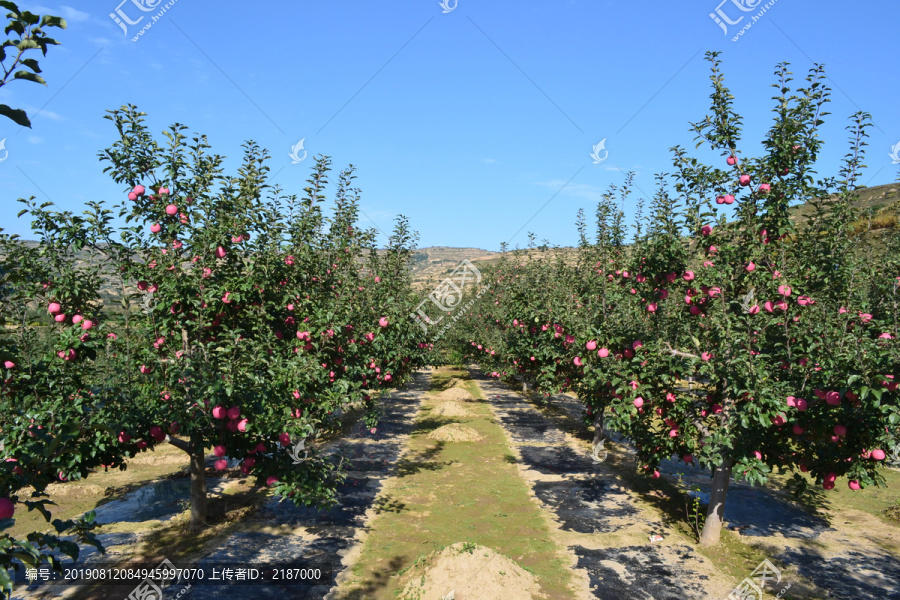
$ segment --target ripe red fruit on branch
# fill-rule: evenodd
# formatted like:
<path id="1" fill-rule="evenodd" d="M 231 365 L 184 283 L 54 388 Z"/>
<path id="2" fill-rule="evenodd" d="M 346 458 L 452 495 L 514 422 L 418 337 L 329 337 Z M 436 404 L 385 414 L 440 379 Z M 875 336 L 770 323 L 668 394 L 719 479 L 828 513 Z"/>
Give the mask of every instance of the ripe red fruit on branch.
<path id="1" fill-rule="evenodd" d="M 6 498 L 0 498 L 0 519 L 8 519 L 13 518 L 15 510 L 15 505 L 10 499 Z"/>
<path id="2" fill-rule="evenodd" d="M 145 192 L 145 187 L 141 185 L 137 185 L 133 188 L 132 192 L 138 196 L 143 196 Z"/>
<path id="3" fill-rule="evenodd" d="M 217 445 L 215 446 L 214 447 L 213 452 L 216 457 L 224 457 L 226 453 L 226 449 L 225 446 L 221 445 Z"/>
<path id="4" fill-rule="evenodd" d="M 52 315 L 59 313 L 62 309 L 60 304 L 56 302 L 53 302 L 48 305 L 48 312 Z"/>
<path id="5" fill-rule="evenodd" d="M 212 413 L 213 418 L 218 419 L 225 419 L 227 416 L 227 411 L 222 405 L 218 405 L 213 408 Z"/>
<path id="6" fill-rule="evenodd" d="M 736 157 L 734 156 L 729 156 L 726 160 L 727 164 L 731 166 L 734 166 L 737 162 Z"/>

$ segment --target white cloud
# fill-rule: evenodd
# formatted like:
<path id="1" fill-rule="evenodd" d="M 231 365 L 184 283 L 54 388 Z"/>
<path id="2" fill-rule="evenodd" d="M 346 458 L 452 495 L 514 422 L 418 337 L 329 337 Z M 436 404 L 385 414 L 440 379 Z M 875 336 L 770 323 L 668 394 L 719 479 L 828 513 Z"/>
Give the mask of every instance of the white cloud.
<path id="1" fill-rule="evenodd" d="M 39 144 L 43 142 L 44 141 L 42 137 L 32 135 L 27 137 L 27 139 L 29 143 L 34 144 Z"/>
<path id="2" fill-rule="evenodd" d="M 43 109 L 29 105 L 25 105 L 20 108 L 24 109 L 31 120 L 37 117 L 41 117 L 56 121 L 63 121 L 66 119 L 61 115 L 45 108 Z"/>
<path id="3" fill-rule="evenodd" d="M 496 159 L 490 158 L 483 158 L 482 161 L 486 164 L 494 164 L 497 162 Z"/>

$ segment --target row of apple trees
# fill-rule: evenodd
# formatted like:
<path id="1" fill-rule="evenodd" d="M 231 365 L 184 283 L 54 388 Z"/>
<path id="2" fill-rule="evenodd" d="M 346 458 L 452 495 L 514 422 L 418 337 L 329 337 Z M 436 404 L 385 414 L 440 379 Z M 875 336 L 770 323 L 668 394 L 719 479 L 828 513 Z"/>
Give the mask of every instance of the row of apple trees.
<path id="1" fill-rule="evenodd" d="M 117 201 L 92 200 L 82 214 L 55 211 L 51 205 L 24 199 L 20 217 L 30 218 L 36 243 L 0 234 L 0 403 L 0 442 L 6 462 L 0 462 L 0 517 L 10 520 L 19 508 L 41 510 L 50 522 L 47 484 L 81 479 L 104 469 L 125 469 L 128 459 L 167 440 L 190 456 L 191 526 L 202 527 L 207 515 L 205 457 L 212 451 L 218 471 L 240 462 L 240 470 L 298 504 L 329 505 L 344 475 L 336 461 L 317 452 L 317 440 L 349 406 L 365 407 L 367 426 L 375 432 L 380 394 L 403 383 L 423 361 L 424 335 L 408 316 L 415 304 L 407 267 L 416 236 L 401 217 L 386 249 L 376 249 L 374 231 L 359 226 L 359 197 L 351 167 L 338 174 L 331 206 L 325 209 L 331 161 L 318 157 L 303 196 L 286 194 L 271 184 L 266 152 L 248 142 L 236 174 L 225 173 L 223 156 L 211 153 L 205 136 L 186 137 L 183 125 L 174 124 L 160 141 L 152 136 L 135 106 L 126 106 L 106 116 L 117 130 L 117 140 L 99 155 L 105 170 L 123 189 Z M 32 563 L 47 559 L 42 550 L 58 549 L 77 557 L 77 544 L 36 532 L 23 541 L 0 537 L 0 567 L 7 567 L 13 557 Z M 55 522 L 57 532 L 76 532 L 83 542 L 94 543 L 91 521 Z"/>
<path id="2" fill-rule="evenodd" d="M 849 150 L 837 175 L 821 179 L 813 170 L 823 145 L 819 133 L 829 93 L 821 67 L 814 67 L 800 89 L 793 90 L 787 64 L 776 67 L 774 120 L 763 141 L 761 156 L 749 156 L 741 137 L 741 123 L 715 53 L 710 53 L 712 88 L 710 114 L 692 126 L 697 143 L 721 158 L 708 165 L 681 147 L 673 147 L 673 173 L 658 176 L 658 187 L 647 208 L 640 204 L 632 239 L 627 240 L 623 206 L 633 192 L 632 179 L 605 194 L 595 213 L 596 234 L 591 236 L 585 215 L 579 217 L 580 246 L 576 250 L 534 260 L 535 252 L 507 256 L 489 276 L 490 292 L 479 298 L 444 343 L 499 377 L 520 376 L 546 395 L 568 390 L 579 395 L 599 443 L 605 427 L 627 436 L 635 446 L 639 463 L 648 476 L 659 477 L 658 463 L 672 457 L 711 471 L 713 489 L 700 543 L 717 544 L 730 479 L 762 484 L 775 469 L 795 472 L 792 484 L 799 492 L 812 482 L 831 490 L 840 477 L 853 490 L 884 483 L 878 469 L 898 448 L 900 357 L 897 344 L 900 237 L 894 229 L 871 234 L 857 231 L 859 212 L 854 203 L 870 117 L 862 112 L 851 117 Z M 790 207 L 806 202 L 802 219 L 793 219 Z"/>

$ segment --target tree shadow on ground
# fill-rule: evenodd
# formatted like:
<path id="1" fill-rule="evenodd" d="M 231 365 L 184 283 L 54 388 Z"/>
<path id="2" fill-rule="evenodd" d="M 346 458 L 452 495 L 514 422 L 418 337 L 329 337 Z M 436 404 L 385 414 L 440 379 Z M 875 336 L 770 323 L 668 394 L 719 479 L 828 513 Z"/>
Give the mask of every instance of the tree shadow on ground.
<path id="1" fill-rule="evenodd" d="M 440 462 L 433 459 L 441 453 L 446 443 L 438 440 L 434 446 L 421 451 L 411 452 L 398 460 L 396 468 L 396 477 L 400 478 L 414 475 L 424 470 L 435 471 L 442 469 L 452 464 L 452 461 Z"/>
<path id="2" fill-rule="evenodd" d="M 373 503 L 373 507 L 376 514 L 389 513 L 398 513 L 403 512 L 406 508 L 406 504 L 396 499 L 391 494 L 387 494 L 378 497 Z"/>
<path id="3" fill-rule="evenodd" d="M 334 595 L 335 600 L 367 600 L 378 596 L 379 592 L 386 588 L 392 576 L 398 573 L 405 561 L 405 557 L 393 557 L 386 568 L 377 571 L 372 573 L 364 585 L 345 592 L 339 592 Z"/>

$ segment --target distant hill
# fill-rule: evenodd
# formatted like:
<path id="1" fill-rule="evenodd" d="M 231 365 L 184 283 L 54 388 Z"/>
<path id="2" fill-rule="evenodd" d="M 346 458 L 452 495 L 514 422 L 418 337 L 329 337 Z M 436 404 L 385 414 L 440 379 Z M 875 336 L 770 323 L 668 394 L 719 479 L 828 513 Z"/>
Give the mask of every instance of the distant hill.
<path id="1" fill-rule="evenodd" d="M 463 248 L 439 246 L 416 249 L 413 255 L 410 267 L 415 287 L 423 288 L 432 286 L 443 280 L 457 268 L 462 260 L 467 259 L 477 268 L 481 270 L 500 260 L 502 253 L 476 248 Z M 855 224 L 858 232 L 872 228 L 877 236 L 898 227 L 898 206 L 900 206 L 900 183 L 858 189 L 859 198 L 856 204 L 859 208 L 868 213 Z M 572 252 L 574 248 L 551 248 L 544 251 L 534 250 L 529 252 L 530 257 L 545 259 Z M 106 281 L 101 293 L 105 303 L 117 302 L 122 290 L 116 288 L 111 281 Z M 813 209 L 808 203 L 792 208 L 792 219 L 800 223 L 812 214 Z M 78 258 L 82 260 L 89 260 L 89 253 L 83 252 Z M 29 245 L 36 245 L 38 242 L 24 241 Z"/>

